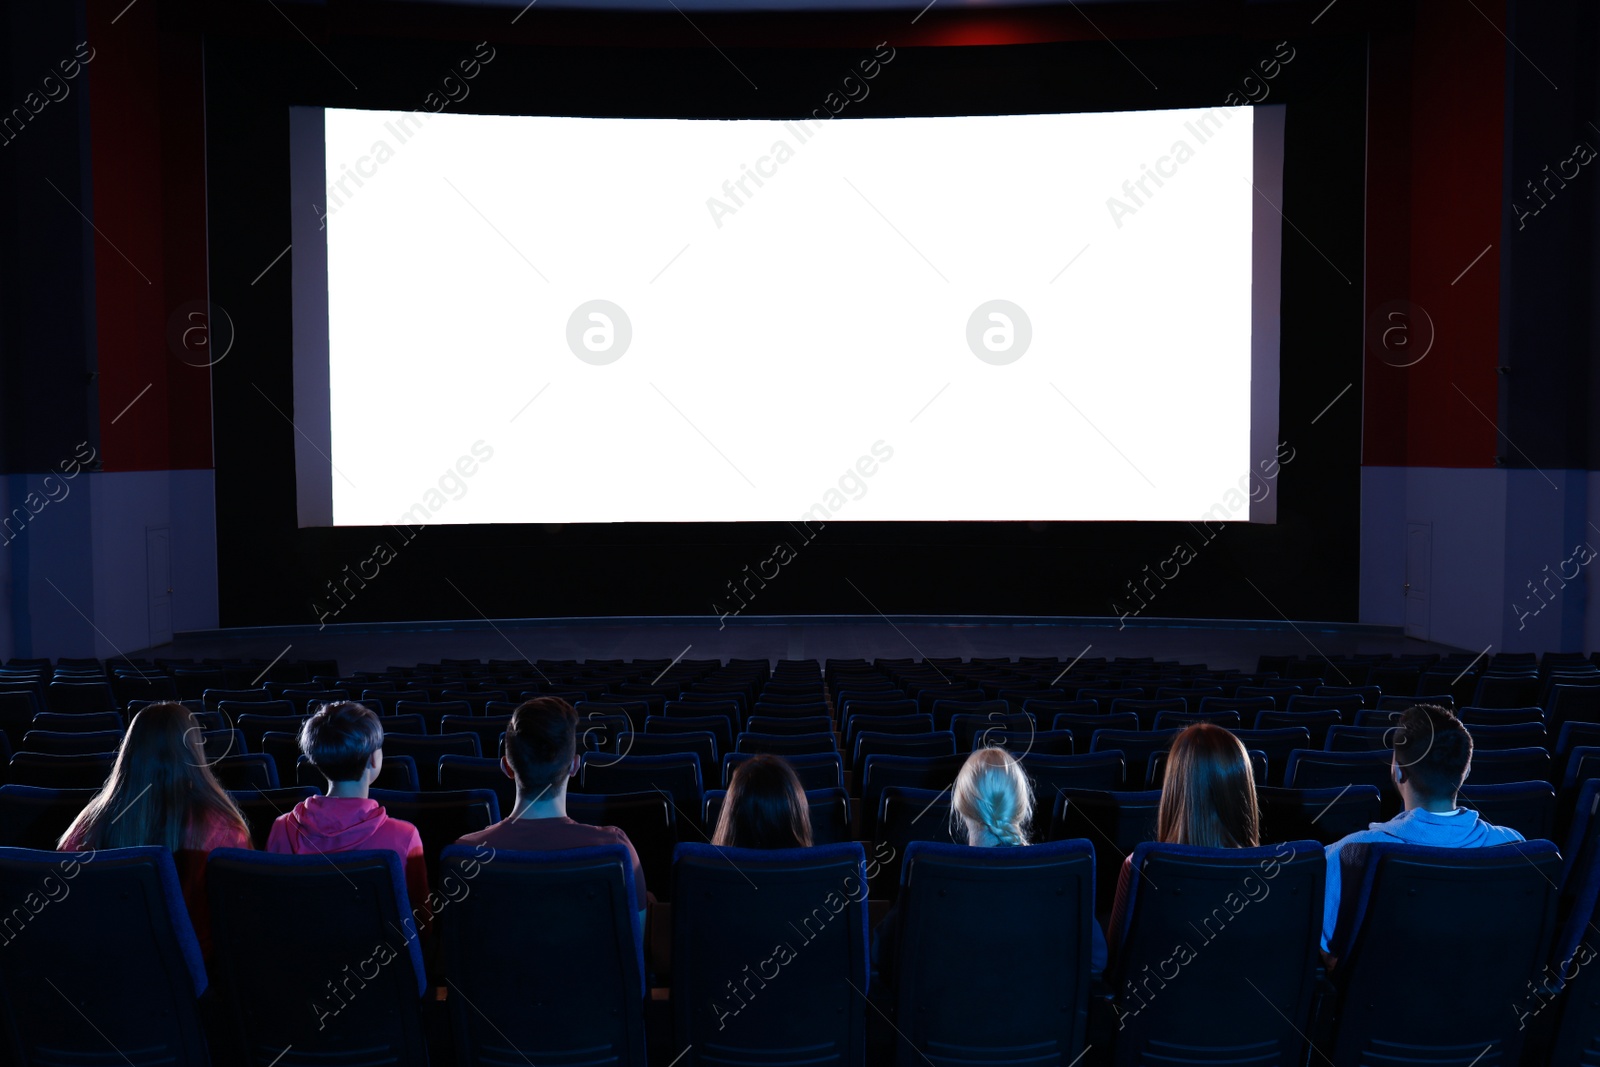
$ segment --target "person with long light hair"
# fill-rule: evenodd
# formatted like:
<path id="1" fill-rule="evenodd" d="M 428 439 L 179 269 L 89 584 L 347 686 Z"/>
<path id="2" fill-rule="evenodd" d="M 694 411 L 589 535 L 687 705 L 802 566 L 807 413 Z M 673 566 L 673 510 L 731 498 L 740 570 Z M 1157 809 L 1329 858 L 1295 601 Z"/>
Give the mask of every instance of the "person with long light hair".
<path id="1" fill-rule="evenodd" d="M 952 788 L 951 817 L 953 836 L 975 847 L 1007 847 L 1028 845 L 1034 803 L 1031 784 L 1018 762 L 1002 747 L 985 747 L 974 752 L 964 763 Z"/>
<path id="2" fill-rule="evenodd" d="M 60 838 L 59 850 L 77 852 L 138 846 L 166 846 L 174 855 L 186 903 L 203 951 L 209 951 L 209 926 L 204 887 L 205 862 L 210 850 L 223 847 L 252 848 L 248 825 L 240 810 L 212 772 L 202 744 L 202 730 L 192 713 L 179 702 L 160 702 L 141 709 L 130 722 L 107 781 Z"/>
<path id="3" fill-rule="evenodd" d="M 965 761 L 951 788 L 951 836 L 955 840 L 977 848 L 1028 847 L 1034 806 L 1033 786 L 1019 761 L 1002 747 L 984 747 L 973 752 Z M 892 986 L 895 951 L 900 935 L 900 901 L 887 913 L 875 932 L 872 948 L 873 961 L 887 985 Z M 1090 922 L 1092 935 L 1091 970 L 1097 974 L 1104 969 L 1108 954 L 1103 932 L 1097 922 Z"/>

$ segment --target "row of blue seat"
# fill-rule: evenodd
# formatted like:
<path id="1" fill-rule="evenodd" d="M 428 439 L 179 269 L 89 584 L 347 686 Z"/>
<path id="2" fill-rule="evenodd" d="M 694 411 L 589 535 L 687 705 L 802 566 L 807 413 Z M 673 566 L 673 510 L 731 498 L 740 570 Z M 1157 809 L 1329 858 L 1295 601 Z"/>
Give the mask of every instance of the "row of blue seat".
<path id="1" fill-rule="evenodd" d="M 408 909 L 399 859 L 387 851 L 294 857 L 219 849 L 206 865 L 213 956 L 207 966 L 183 908 L 172 858 L 162 849 L 113 850 L 84 857 L 0 849 L 0 894 L 19 905 L 5 922 L 0 998 L 23 1061 L 99 1063 L 107 1045 L 174 1066 L 234 1061 L 289 1066 L 428 1064 L 430 1022 L 448 1013 L 448 1045 L 435 1041 L 432 1062 L 646 1064 L 653 1036 L 660 1063 L 1074 1063 L 1094 1044 L 1110 1064 L 1305 1063 L 1307 1056 L 1341 1067 L 1385 1061 L 1399 1048 L 1414 1062 L 1516 1062 L 1530 1036 L 1545 1063 L 1575 1064 L 1600 1030 L 1600 979 L 1595 968 L 1574 968 L 1600 893 L 1600 865 L 1590 859 L 1569 921 L 1558 927 L 1555 882 L 1562 860 L 1549 842 L 1460 851 L 1376 845 L 1348 875 L 1349 933 L 1339 941 L 1340 964 L 1325 981 L 1316 949 L 1322 923 L 1323 852 L 1313 841 L 1237 851 L 1144 844 L 1134 851 L 1129 899 L 1102 985 L 1090 969 L 1097 863 L 1088 841 L 1064 841 L 1011 851 L 916 842 L 905 850 L 894 948 L 877 976 L 869 966 L 866 887 L 880 858 L 851 843 L 772 853 L 680 845 L 672 871 L 669 974 L 652 973 L 634 907 L 630 867 L 620 847 L 519 855 L 461 846 L 445 850 L 431 916 Z M 437 932 L 443 952 L 430 979 L 422 943 Z M 646 997 L 659 982 L 669 999 Z"/>

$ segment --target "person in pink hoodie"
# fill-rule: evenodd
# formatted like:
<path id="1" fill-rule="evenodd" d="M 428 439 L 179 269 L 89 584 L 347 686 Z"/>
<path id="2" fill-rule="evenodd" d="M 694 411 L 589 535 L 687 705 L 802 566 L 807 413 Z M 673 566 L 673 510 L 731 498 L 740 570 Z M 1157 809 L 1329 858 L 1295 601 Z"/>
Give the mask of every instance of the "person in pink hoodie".
<path id="1" fill-rule="evenodd" d="M 300 749 L 328 781 L 326 795 L 309 797 L 273 822 L 266 849 L 271 853 L 313 855 L 356 850 L 391 850 L 402 860 L 412 912 L 418 926 L 426 929 L 429 891 L 422 842 L 414 824 L 389 817 L 379 803 L 369 798 L 369 789 L 382 767 L 383 730 L 377 715 L 358 702 L 342 701 L 322 706 L 301 726 Z"/>

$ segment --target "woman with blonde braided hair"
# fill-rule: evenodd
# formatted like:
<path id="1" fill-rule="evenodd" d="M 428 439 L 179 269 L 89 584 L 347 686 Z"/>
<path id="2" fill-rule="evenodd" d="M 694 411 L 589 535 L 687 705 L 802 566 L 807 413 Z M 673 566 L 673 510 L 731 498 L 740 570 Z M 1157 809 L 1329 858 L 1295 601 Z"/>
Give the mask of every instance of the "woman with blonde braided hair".
<path id="1" fill-rule="evenodd" d="M 1018 760 L 1002 747 L 984 747 L 973 752 L 964 763 L 951 788 L 951 837 L 956 841 L 978 848 L 1027 846 L 1034 805 L 1033 786 Z M 886 988 L 892 988 L 895 977 L 891 970 L 899 937 L 899 902 L 885 916 L 873 935 L 872 962 Z M 1107 962 L 1107 944 L 1098 922 L 1090 922 L 1092 936 L 1091 971 L 1098 976 Z"/>
<path id="2" fill-rule="evenodd" d="M 976 847 L 1027 846 L 1033 809 L 1032 785 L 1017 762 L 1004 748 L 988 747 L 975 751 L 965 762 L 952 788 L 951 820 L 954 837 Z"/>

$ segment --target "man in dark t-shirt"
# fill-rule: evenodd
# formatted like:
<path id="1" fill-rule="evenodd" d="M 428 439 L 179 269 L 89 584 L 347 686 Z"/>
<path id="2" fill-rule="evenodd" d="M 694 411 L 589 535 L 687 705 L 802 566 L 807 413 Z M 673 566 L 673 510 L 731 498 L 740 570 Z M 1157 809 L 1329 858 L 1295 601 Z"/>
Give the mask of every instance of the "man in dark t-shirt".
<path id="1" fill-rule="evenodd" d="M 566 813 L 567 782 L 578 772 L 580 762 L 576 744 L 577 713 L 566 700 L 556 697 L 535 697 L 517 707 L 505 732 L 501 769 L 516 782 L 516 797 L 512 812 L 496 824 L 461 837 L 458 843 L 469 845 L 486 844 L 499 851 L 548 851 L 617 844 L 626 846 L 632 862 L 637 907 L 642 923 L 650 898 L 636 851 L 623 831 L 612 826 L 592 826 L 574 821 Z"/>

